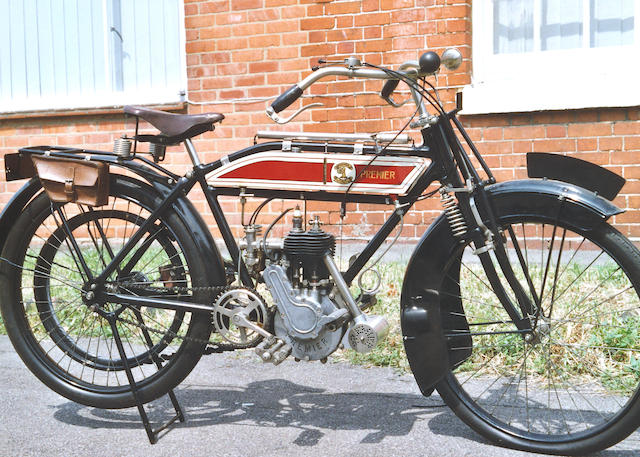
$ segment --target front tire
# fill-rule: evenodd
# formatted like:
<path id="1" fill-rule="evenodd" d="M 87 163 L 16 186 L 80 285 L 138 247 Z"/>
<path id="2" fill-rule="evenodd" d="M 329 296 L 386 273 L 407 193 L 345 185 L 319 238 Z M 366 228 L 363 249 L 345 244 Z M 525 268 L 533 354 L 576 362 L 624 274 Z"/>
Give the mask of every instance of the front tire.
<path id="1" fill-rule="evenodd" d="M 444 400 L 463 421 L 485 437 L 502 445 L 523 450 L 564 455 L 582 455 L 604 449 L 622 440 L 640 425 L 640 298 L 640 254 L 633 244 L 607 223 L 601 222 L 589 230 L 579 229 L 561 215 L 556 219 L 531 212 L 527 215 L 499 216 L 499 224 L 505 236 L 507 251 L 516 275 L 532 302 L 539 305 L 529 317 L 535 332 L 528 338 L 518 331 L 494 294 L 480 264 L 469 246 L 462 247 L 458 255 L 449 264 L 441 294 L 443 325 L 454 367 L 436 387 Z"/>

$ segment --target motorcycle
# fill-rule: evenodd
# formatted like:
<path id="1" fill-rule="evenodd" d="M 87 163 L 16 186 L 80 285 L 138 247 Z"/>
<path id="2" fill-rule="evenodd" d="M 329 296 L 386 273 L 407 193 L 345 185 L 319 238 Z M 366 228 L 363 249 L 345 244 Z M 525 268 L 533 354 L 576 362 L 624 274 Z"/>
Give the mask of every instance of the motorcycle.
<path id="1" fill-rule="evenodd" d="M 417 110 L 396 134 L 330 134 L 291 132 L 257 132 L 255 144 L 209 163 L 202 163 L 191 138 L 213 129 L 225 117 L 218 113 L 180 115 L 127 105 L 123 111 L 136 119 L 135 135 L 118 139 L 112 152 L 50 146 L 27 147 L 5 157 L 7 180 L 29 179 L 3 210 L 0 220 L 0 307 L 8 335 L 24 363 L 48 387 L 76 403 L 99 408 L 137 407 L 151 443 L 158 439 L 143 405 L 168 393 L 177 414 L 170 423 L 186 420 L 173 391 L 185 378 L 203 355 L 252 348 L 263 363 L 279 364 L 288 359 L 323 362 L 341 347 L 363 353 L 374 350 L 390 330 L 385 316 L 372 314 L 381 281 L 379 274 L 368 287 L 362 275 L 373 270 L 370 260 L 396 229 L 397 240 L 406 214 L 419 201 L 439 194 L 444 212 L 423 233 L 407 264 L 399 305 L 403 341 L 410 368 L 423 395 L 429 396 L 436 390 L 457 416 L 482 435 L 502 446 L 548 454 L 581 455 L 610 447 L 634 432 L 640 423 L 640 344 L 630 336 L 639 325 L 640 251 L 607 221 L 623 211 L 611 203 L 624 184 L 624 179 L 597 165 L 562 155 L 528 154 L 528 179 L 498 183 L 457 117 L 462 104 L 447 112 L 428 78 L 444 67 L 454 69 L 462 62 L 460 52 L 450 48 L 441 56 L 431 51 L 395 70 L 349 58 L 340 63 L 325 63 L 274 100 L 266 114 L 281 125 L 314 105 L 305 105 L 286 119 L 279 116 L 315 82 L 327 76 L 384 80 L 381 97 L 394 107 L 403 106 L 392 98 L 400 82 L 406 85 Z M 337 237 L 323 229 L 320 218 L 306 220 L 307 201 L 337 202 L 344 217 L 352 203 L 387 205 L 392 214 L 343 271 L 334 258 Z M 224 260 L 202 216 L 186 196 L 196 185 L 200 187 L 231 259 Z M 166 146 L 183 143 L 193 165 L 182 177 L 161 166 Z M 224 195 L 238 198 L 244 235 L 237 241 L 218 199 Z M 272 219 L 265 231 L 258 222 L 262 210 L 274 199 L 299 202 Z M 275 226 L 287 219 L 288 233 L 281 239 L 270 236 Z M 157 128 L 158 134 L 139 133 L 140 119 Z M 246 219 L 248 197 L 264 199 Z M 404 131 L 418 128 L 423 142 L 417 146 Z M 149 144 L 149 152 L 139 151 L 140 144 Z"/>

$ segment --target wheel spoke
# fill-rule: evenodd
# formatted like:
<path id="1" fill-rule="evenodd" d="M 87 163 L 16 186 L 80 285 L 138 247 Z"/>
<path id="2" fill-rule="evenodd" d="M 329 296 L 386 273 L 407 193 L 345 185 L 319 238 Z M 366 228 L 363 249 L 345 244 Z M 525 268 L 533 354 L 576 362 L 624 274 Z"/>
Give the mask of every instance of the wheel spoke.
<path id="1" fill-rule="evenodd" d="M 546 317 L 551 317 L 554 303 L 555 303 L 556 293 L 556 289 L 558 281 L 558 275 L 565 241 L 566 233 L 566 229 L 563 229 L 563 232 L 558 253 L 558 257 L 557 257 L 552 288 L 551 299 L 548 316 Z"/>
<path id="2" fill-rule="evenodd" d="M 84 281 L 93 279 L 93 275 L 87 264 L 83 254 L 69 226 L 64 210 L 61 206 L 57 205 L 55 207 L 55 211 L 60 219 L 59 223 L 53 212 L 52 215 L 57 225 L 59 230 L 66 234 L 65 241 L 69 250 L 72 255 L 81 274 L 84 274 Z"/>

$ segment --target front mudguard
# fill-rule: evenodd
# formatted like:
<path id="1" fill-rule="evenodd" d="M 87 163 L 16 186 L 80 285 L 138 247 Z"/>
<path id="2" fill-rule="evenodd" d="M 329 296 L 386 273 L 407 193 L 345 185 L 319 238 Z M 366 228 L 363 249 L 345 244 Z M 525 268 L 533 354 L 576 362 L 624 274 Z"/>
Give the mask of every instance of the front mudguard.
<path id="1" fill-rule="evenodd" d="M 204 221 L 190 201 L 185 196 L 177 199 L 173 206 L 177 215 L 186 226 L 190 228 L 193 239 L 207 266 L 208 281 L 210 285 L 226 285 L 226 278 L 223 260 L 210 232 Z M 31 199 L 42 191 L 42 185 L 37 177 L 33 177 L 13 196 L 0 215 L 0 252 L 2 252 L 6 240 L 14 222 L 20 215 Z M 165 198 L 172 191 L 169 187 L 158 180 L 153 182 L 153 186 L 133 178 L 118 174 L 112 173 L 110 179 L 119 179 L 124 185 L 131 186 L 145 193 L 156 196 L 158 202 Z"/>
<path id="2" fill-rule="evenodd" d="M 403 284 L 401 298 L 401 323 L 406 354 L 412 371 L 422 393 L 429 396 L 435 385 L 450 369 L 463 362 L 471 352 L 471 338 L 457 337 L 454 342 L 444 337 L 442 315 L 455 315 L 457 320 L 451 328 L 468 329 L 461 302 L 454 290 L 458 287 L 456 278 L 445 278 L 445 272 L 460 270 L 456 264 L 460 262 L 461 246 L 458 239 L 454 238 L 445 216 L 441 215 L 428 229 L 417 245 L 408 264 Z M 592 192 L 571 184 L 550 180 L 520 180 L 501 183 L 486 187 L 487 196 L 495 216 L 505 221 L 523 215 L 546 219 L 552 224 L 556 219 L 559 211 L 563 211 L 563 219 L 572 221 L 575 228 L 586 231 L 610 217 L 624 211 Z"/>

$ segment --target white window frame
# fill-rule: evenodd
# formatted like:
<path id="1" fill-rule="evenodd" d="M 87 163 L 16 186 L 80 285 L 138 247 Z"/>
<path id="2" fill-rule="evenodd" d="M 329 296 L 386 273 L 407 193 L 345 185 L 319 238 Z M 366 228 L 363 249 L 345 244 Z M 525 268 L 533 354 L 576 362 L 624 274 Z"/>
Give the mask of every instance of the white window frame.
<path id="1" fill-rule="evenodd" d="M 482 114 L 607 107 L 640 106 L 640 0 L 635 0 L 634 45 L 590 48 L 585 46 L 579 49 L 540 51 L 537 42 L 537 33 L 534 29 L 534 52 L 493 54 L 493 0 L 474 0 L 472 4 L 472 83 L 463 89 L 463 114 Z M 588 43 L 590 21 L 587 16 L 583 22 L 586 26 L 583 35 Z M 540 0 L 535 0 L 534 14 L 540 14 Z"/>
<path id="2" fill-rule="evenodd" d="M 106 0 L 102 1 L 103 17 L 105 56 L 105 78 L 108 86 L 106 91 L 89 95 L 85 94 L 74 97 L 66 95 L 59 95 L 29 98 L 0 102 L 0 114 L 25 113 L 48 111 L 65 111 L 118 108 L 128 104 L 133 105 L 160 105 L 181 103 L 185 101 L 187 84 L 186 53 L 186 35 L 184 9 L 184 1 L 180 0 L 178 30 L 179 39 L 180 79 L 177 86 L 167 86 L 163 91 L 156 88 L 149 90 L 140 89 L 127 91 L 117 91 L 115 87 L 116 83 L 113 73 L 117 65 L 113 60 L 113 47 L 109 45 L 115 36 L 110 24 L 111 15 L 108 11 L 110 3 Z"/>

